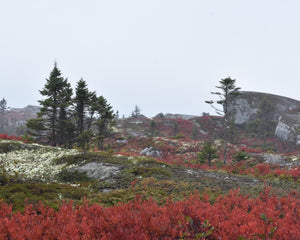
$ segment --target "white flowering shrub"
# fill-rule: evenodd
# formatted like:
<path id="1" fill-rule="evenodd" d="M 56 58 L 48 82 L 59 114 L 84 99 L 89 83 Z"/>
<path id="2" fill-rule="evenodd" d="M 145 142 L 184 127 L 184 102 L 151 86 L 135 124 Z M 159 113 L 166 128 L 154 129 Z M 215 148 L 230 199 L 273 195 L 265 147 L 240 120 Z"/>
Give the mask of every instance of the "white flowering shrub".
<path id="1" fill-rule="evenodd" d="M 67 155 L 76 155 L 80 153 L 76 150 L 72 149 L 64 149 L 51 147 L 47 147 L 35 144 L 34 147 L 29 145 L 27 149 L 18 150 L 12 151 L 5 153 L 0 154 L 0 165 L 5 168 L 7 174 L 12 175 L 18 175 L 22 179 L 26 180 L 31 179 L 42 181 L 55 181 L 55 176 L 63 169 L 74 167 L 74 165 L 68 165 L 64 163 L 57 165 L 53 163 L 53 160 Z"/>

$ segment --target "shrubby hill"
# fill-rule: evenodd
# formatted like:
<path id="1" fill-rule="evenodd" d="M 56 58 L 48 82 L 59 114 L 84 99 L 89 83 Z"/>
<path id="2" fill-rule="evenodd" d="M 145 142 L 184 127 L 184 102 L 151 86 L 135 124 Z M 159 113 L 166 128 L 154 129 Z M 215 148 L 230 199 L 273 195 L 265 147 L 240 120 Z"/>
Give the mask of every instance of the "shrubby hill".
<path id="1" fill-rule="evenodd" d="M 253 149 L 232 144 L 229 145 L 229 163 L 225 165 L 219 158 L 222 154 L 222 141 L 216 139 L 213 144 L 217 154 L 209 167 L 204 157 L 206 143 L 202 140 L 194 140 L 181 138 L 149 137 L 138 137 L 119 140 L 111 139 L 106 142 L 107 151 L 66 149 L 22 142 L 17 138 L 0 135 L 0 182 L 1 186 L 0 201 L 0 239 L 18 239 L 20 232 L 29 239 L 66 239 L 71 236 L 75 239 L 87 238 L 104 239 L 186 239 L 243 239 L 258 239 L 273 236 L 279 239 L 296 239 L 300 232 L 296 226 L 300 222 L 298 217 L 300 203 L 299 196 L 300 190 L 299 183 L 300 179 L 299 158 L 298 153 L 288 154 L 278 154 L 268 153 L 257 148 Z M 292 226 L 294 231 L 287 231 Z M 235 231 L 230 230 L 235 225 Z"/>
<path id="2" fill-rule="evenodd" d="M 300 137 L 300 101 L 272 94 L 253 92 L 241 91 L 241 95 L 238 96 L 231 102 L 230 107 L 237 128 L 235 130 L 247 132 L 251 136 L 275 137 L 289 143 L 294 144 L 298 142 Z M 206 114 L 199 116 L 167 113 L 167 114 L 160 113 L 152 118 L 148 118 L 142 115 L 141 116 L 118 119 L 116 130 L 124 135 L 124 137 L 155 136 L 168 137 L 178 135 L 184 135 L 185 137 L 197 140 L 207 139 L 215 134 L 215 138 L 220 138 L 222 122 L 222 118 Z M 26 133 L 26 128 L 25 126 L 26 120 L 34 118 L 39 110 L 39 106 L 33 106 L 29 105 L 23 108 L 12 108 L 5 112 L 6 125 L 4 133 L 20 136 Z M 156 123 L 151 127 L 151 120 Z"/>
<path id="3" fill-rule="evenodd" d="M 287 194 L 290 188 L 297 189 L 300 176 L 300 172 L 297 167 L 300 164 L 298 154 L 276 154 L 266 153 L 258 149 L 252 149 L 231 144 L 229 154 L 231 160 L 229 165 L 223 165 L 222 161 L 216 158 L 212 161 L 212 166 L 208 166 L 206 162 L 201 159 L 200 154 L 203 150 L 204 141 L 195 141 L 187 139 L 155 138 L 134 138 L 124 141 L 110 141 L 110 148 L 106 151 L 82 151 L 74 149 L 66 149 L 36 144 L 25 143 L 19 140 L 8 139 L 7 135 L 0 135 L 0 161 L 1 165 L 0 176 L 1 189 L 0 198 L 14 204 L 16 208 L 22 208 L 25 199 L 33 203 L 43 200 L 52 205 L 58 205 L 61 199 L 72 199 L 76 201 L 82 200 L 84 196 L 95 202 L 100 198 L 103 204 L 108 205 L 114 204 L 120 201 L 128 201 L 135 198 L 137 193 L 160 200 L 165 200 L 169 197 L 180 200 L 197 190 L 209 194 L 214 198 L 220 194 L 228 193 L 232 189 L 240 188 L 242 193 L 250 193 L 254 196 L 264 189 L 266 180 L 283 194 Z M 222 147 L 221 142 L 215 140 L 215 145 L 218 155 L 222 155 Z M 294 168 L 294 172 L 284 170 Z"/>
<path id="4" fill-rule="evenodd" d="M 117 133 L 122 134 L 126 137 L 138 137 L 136 136 L 145 137 L 154 136 L 169 137 L 179 135 L 176 137 L 181 137 L 190 138 L 195 140 L 200 139 L 205 139 L 209 137 L 214 132 L 220 135 L 222 124 L 222 118 L 215 116 L 204 116 L 200 117 L 190 116 L 192 117 L 187 119 L 179 118 L 183 115 L 177 114 L 168 114 L 164 115 L 161 113 L 152 119 L 144 117 L 133 117 L 122 119 L 117 119 L 115 129 Z"/>
<path id="5" fill-rule="evenodd" d="M 0 239 L 18 239 L 21 232 L 26 239 L 215 239 L 299 239 L 300 187 L 300 153 L 297 148 L 298 101 L 274 95 L 249 92 L 243 92 L 231 105 L 234 119 L 231 123 L 226 165 L 223 161 L 224 143 L 222 136 L 222 117 L 206 115 L 194 116 L 175 114 L 159 114 L 151 119 L 141 115 L 122 119 L 117 119 L 110 136 L 105 139 L 100 150 L 95 139 L 91 138 L 88 145 L 89 149 L 81 150 L 77 144 L 67 149 L 31 143 L 32 139 L 27 137 L 22 138 L 0 134 Z M 292 137 L 282 137 L 293 133 Z"/>
<path id="6" fill-rule="evenodd" d="M 231 133 L 233 142 L 238 139 L 248 137 L 256 138 L 260 143 L 262 139 L 265 143 L 269 141 L 282 142 L 287 150 L 296 149 L 300 138 L 300 102 L 296 100 L 276 95 L 264 93 L 242 91 L 240 95 L 230 102 L 229 112 L 234 120 L 231 125 Z M 212 116 L 204 113 L 203 116 L 197 116 L 177 114 L 166 114 L 160 113 L 151 119 L 144 116 L 140 116 L 120 119 L 117 120 L 117 124 L 115 129 L 121 137 L 145 137 L 150 136 L 173 137 L 181 137 L 190 138 L 196 140 L 202 140 L 217 139 L 222 136 L 222 117 Z"/>

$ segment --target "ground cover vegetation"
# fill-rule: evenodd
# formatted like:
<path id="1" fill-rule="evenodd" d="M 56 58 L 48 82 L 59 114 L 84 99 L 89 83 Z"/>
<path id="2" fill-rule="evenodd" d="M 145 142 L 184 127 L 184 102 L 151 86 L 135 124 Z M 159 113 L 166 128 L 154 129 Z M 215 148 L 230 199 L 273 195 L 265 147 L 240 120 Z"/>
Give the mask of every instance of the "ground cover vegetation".
<path id="1" fill-rule="evenodd" d="M 284 197 L 277 197 L 270 194 L 266 189 L 259 197 L 255 198 L 239 195 L 237 191 L 233 191 L 226 195 L 219 198 L 212 204 L 207 196 L 201 199 L 199 195 L 195 194 L 184 200 L 175 202 L 170 200 L 163 206 L 152 200 L 144 200 L 138 195 L 134 201 L 109 207 L 104 207 L 98 204 L 90 204 L 86 201 L 74 209 L 72 203 L 63 203 L 57 211 L 43 205 L 36 206 L 28 205 L 23 214 L 13 213 L 11 207 L 1 202 L 0 239 L 297 239 L 300 237 L 299 225 L 299 199 L 291 195 Z M 19 233 L 23 233 L 22 238 Z"/>
<path id="2" fill-rule="evenodd" d="M 241 149 L 233 145 L 229 145 L 230 162 L 224 165 L 222 159 L 215 158 L 210 165 L 198 154 L 207 151 L 207 143 L 203 141 L 195 141 L 187 139 L 157 138 L 130 139 L 127 144 L 119 147 L 121 152 L 84 152 L 50 147 L 13 140 L 2 140 L 0 146 L 8 157 L 0 160 L 6 175 L 10 176 L 10 180 L 2 184 L 0 197 L 4 201 L 1 206 L 1 215 L 3 239 L 17 239 L 17 232 L 24 231 L 27 237 L 45 239 L 54 238 L 67 239 L 71 236 L 78 239 L 87 238 L 114 239 L 118 238 L 135 239 L 142 235 L 144 239 L 162 238 L 167 239 L 246 239 L 280 239 L 297 238 L 299 234 L 296 227 L 287 229 L 287 224 L 298 224 L 299 187 L 298 182 L 300 170 L 296 167 L 288 169 L 265 163 L 262 159 L 251 155 L 252 151 L 263 152 L 253 149 Z M 89 162 L 99 162 L 121 166 L 121 173 L 116 177 L 103 180 L 91 179 L 86 176 L 68 174 L 68 169 L 88 163 Z M 23 172 L 19 159 L 20 157 L 30 173 L 30 164 L 35 167 L 37 159 L 43 159 L 45 166 L 40 166 L 39 177 L 33 168 L 33 178 Z M 140 150 L 153 145 L 157 150 L 162 151 L 164 157 L 158 158 L 140 156 Z M 214 141 L 213 146 L 219 155 L 223 151 L 222 144 Z M 48 168 L 47 173 L 53 174 L 44 180 L 43 168 Z M 57 236 L 61 229 L 69 229 L 65 236 Z M 13 159 L 16 160 L 13 167 L 3 167 Z M 297 154 L 286 156 L 292 161 Z M 240 192 L 229 192 L 238 188 Z M 136 216 L 129 220 L 127 215 Z M 166 225 L 159 226 L 162 220 Z M 272 186 L 267 191 L 265 186 Z M 10 147 L 5 147 L 10 142 Z M 31 150 L 31 154 L 25 154 Z M 235 226 L 234 231 L 231 226 Z"/>
<path id="3" fill-rule="evenodd" d="M 107 134 L 114 114 L 105 99 L 88 90 L 86 82 L 81 79 L 77 84 L 74 98 L 68 81 L 61 76 L 56 64 L 42 92 L 46 98 L 41 101 L 42 108 L 38 118 L 28 122 L 31 132 L 36 138 L 0 135 L 0 239 L 299 239 L 300 183 L 299 151 L 287 151 L 285 143 L 274 138 L 269 134 L 269 130 L 262 136 L 250 134 L 249 130 L 238 128 L 228 119 L 227 141 L 224 137 L 224 118 L 206 115 L 189 120 L 177 119 L 167 119 L 162 116 L 150 120 L 141 115 L 141 111 L 137 104 L 128 122 L 117 118 L 113 134 Z M 62 92 L 52 95 L 47 92 L 57 83 L 61 84 L 60 89 L 66 88 Z M 261 109 L 273 109 L 268 102 L 261 102 Z M 268 121 L 258 110 L 257 119 Z M 142 136 L 132 136 L 138 132 L 143 132 Z M 262 128 L 263 122 L 256 123 Z M 36 139 L 39 143 L 32 143 Z"/>

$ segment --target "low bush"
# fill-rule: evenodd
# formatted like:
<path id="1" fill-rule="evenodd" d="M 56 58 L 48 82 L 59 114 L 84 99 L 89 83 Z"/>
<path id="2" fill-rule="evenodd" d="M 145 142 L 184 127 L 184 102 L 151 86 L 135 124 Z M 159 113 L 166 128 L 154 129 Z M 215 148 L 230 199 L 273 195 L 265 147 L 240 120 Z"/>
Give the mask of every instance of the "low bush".
<path id="1" fill-rule="evenodd" d="M 300 211 L 300 200 L 293 194 L 286 197 L 277 197 L 270 194 L 270 190 L 266 189 L 258 198 L 252 198 L 242 195 L 237 191 L 233 191 L 211 203 L 208 197 L 200 198 L 198 194 L 194 194 L 185 200 L 175 202 L 170 200 L 161 206 L 151 199 L 146 200 L 139 196 L 129 203 L 123 203 L 110 207 L 104 207 L 98 204 L 90 204 L 86 202 L 74 208 L 72 202 L 65 202 L 59 207 L 58 211 L 40 204 L 32 205 L 27 205 L 23 214 L 12 212 L 12 206 L 0 202 L 0 239 L 131 239 L 250 239 L 300 239 L 299 219 Z"/>
<path id="2" fill-rule="evenodd" d="M 242 151 L 239 151 L 237 154 L 233 155 L 233 161 L 238 162 L 245 160 L 247 160 L 249 157 L 250 156 L 246 153 Z"/>
<path id="3" fill-rule="evenodd" d="M 88 175 L 84 172 L 81 172 L 77 170 L 73 171 L 64 169 L 57 175 L 57 179 L 62 182 L 72 183 L 83 182 L 89 182 L 93 181 L 93 179 L 87 176 Z"/>

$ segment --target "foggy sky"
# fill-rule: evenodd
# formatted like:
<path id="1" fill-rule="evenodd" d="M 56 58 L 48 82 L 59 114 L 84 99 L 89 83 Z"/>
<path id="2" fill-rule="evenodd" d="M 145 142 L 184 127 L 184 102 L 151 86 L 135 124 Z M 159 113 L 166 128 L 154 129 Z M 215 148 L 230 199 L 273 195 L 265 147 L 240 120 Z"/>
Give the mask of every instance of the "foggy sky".
<path id="1" fill-rule="evenodd" d="M 144 115 L 151 117 L 160 112 L 166 112 L 200 115 L 204 112 L 214 113 L 210 106 L 203 101 L 215 98 L 210 93 L 222 78 L 231 77 L 236 79 L 236 84 L 244 90 L 266 92 L 299 99 L 300 61 L 300 1 L 296 0 L 141 0 L 59 0 L 13 0 L 1 1 L 0 14 L 0 84 L 0 98 L 4 97 L 10 107 L 23 107 L 29 104 L 38 105 L 37 100 L 43 99 L 39 93 L 43 87 L 56 60 L 59 68 L 74 88 L 81 77 L 87 81 L 90 89 L 105 97 L 115 110 L 128 116 L 137 104 Z"/>

